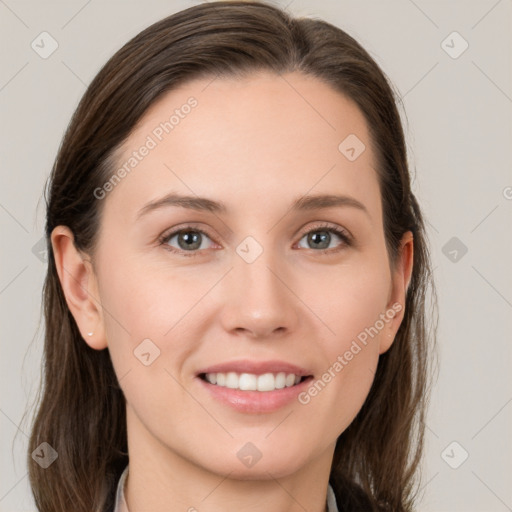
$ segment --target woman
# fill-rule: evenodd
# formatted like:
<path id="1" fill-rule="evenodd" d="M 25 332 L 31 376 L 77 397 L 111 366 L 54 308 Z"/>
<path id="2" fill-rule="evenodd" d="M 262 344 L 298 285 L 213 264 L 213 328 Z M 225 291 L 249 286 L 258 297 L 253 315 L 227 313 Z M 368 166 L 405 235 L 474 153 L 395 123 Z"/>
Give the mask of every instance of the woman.
<path id="1" fill-rule="evenodd" d="M 430 283 L 430 264 L 421 211 L 411 189 L 402 127 L 391 86 L 369 54 L 344 31 L 320 20 L 294 19 L 278 8 L 259 2 L 209 2 L 179 12 L 147 28 L 121 48 L 94 78 L 74 114 L 57 156 L 48 187 L 46 231 L 50 262 L 43 296 L 46 322 L 44 384 L 29 447 L 29 474 L 39 511 L 228 510 L 296 511 L 413 510 L 422 448 L 432 336 L 425 305 Z M 32 454 L 52 449 L 56 459 L 44 468 Z"/>

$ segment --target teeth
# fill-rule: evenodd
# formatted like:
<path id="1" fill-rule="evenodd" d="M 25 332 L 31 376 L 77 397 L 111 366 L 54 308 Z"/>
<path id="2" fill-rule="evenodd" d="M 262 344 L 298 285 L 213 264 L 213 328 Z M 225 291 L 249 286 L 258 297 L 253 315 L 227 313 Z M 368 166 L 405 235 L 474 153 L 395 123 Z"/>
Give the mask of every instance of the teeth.
<path id="1" fill-rule="evenodd" d="M 208 373 L 204 375 L 208 382 L 223 387 L 234 389 L 260 391 L 265 392 L 292 386 L 297 384 L 301 381 L 301 376 L 281 372 L 276 374 L 268 373 L 262 375 L 258 375 L 246 373 L 239 374 L 234 372 L 226 373 Z"/>

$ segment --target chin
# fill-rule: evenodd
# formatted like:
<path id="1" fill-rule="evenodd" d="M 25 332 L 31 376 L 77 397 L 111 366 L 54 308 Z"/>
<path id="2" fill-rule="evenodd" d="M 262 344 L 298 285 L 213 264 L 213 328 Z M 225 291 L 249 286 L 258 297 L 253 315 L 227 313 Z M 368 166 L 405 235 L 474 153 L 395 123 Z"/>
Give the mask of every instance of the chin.
<path id="1" fill-rule="evenodd" d="M 301 448 L 302 452 L 288 450 L 280 452 L 278 447 L 274 447 L 257 451 L 254 446 L 247 443 L 246 445 L 242 445 L 242 449 L 237 448 L 232 457 L 225 458 L 227 451 L 224 453 L 222 458 L 212 454 L 211 463 L 207 469 L 217 474 L 228 475 L 230 479 L 241 480 L 268 480 L 274 478 L 282 478 L 293 474 L 300 470 L 303 465 L 307 464 L 307 458 L 302 446 Z M 205 464 L 204 457 L 202 461 L 203 467 Z"/>

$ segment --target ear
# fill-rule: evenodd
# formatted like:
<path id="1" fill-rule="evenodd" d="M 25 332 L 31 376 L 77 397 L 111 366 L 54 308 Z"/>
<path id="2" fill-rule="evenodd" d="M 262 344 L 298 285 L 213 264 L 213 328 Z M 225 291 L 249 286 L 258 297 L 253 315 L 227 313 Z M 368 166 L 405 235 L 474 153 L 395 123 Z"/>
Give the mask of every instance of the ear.
<path id="1" fill-rule="evenodd" d="M 406 295 L 409 285 L 412 273 L 414 248 L 413 239 L 413 235 L 411 231 L 407 231 L 403 236 L 400 245 L 395 266 L 392 270 L 392 282 L 386 312 L 394 310 L 395 314 L 386 324 L 381 337 L 379 353 L 381 354 L 387 351 L 393 342 L 405 314 L 405 305 Z"/>
<path id="2" fill-rule="evenodd" d="M 84 254 L 77 250 L 74 244 L 74 236 L 71 230 L 65 226 L 58 226 L 52 231 L 51 240 L 58 275 L 68 307 L 75 320 L 83 338 L 90 347 L 96 350 L 101 350 L 107 347 L 107 343 L 103 325 L 102 310 L 98 292 L 97 281 L 91 262 Z"/>

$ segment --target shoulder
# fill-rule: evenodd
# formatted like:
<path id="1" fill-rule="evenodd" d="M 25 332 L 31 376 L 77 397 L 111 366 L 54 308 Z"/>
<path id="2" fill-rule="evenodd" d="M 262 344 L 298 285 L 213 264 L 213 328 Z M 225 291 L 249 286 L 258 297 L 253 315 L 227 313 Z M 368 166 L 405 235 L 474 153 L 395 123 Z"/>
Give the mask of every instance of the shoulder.
<path id="1" fill-rule="evenodd" d="M 128 465 L 125 465 L 115 471 L 109 480 L 110 481 L 108 498 L 106 504 L 104 508 L 104 512 L 122 512 L 123 509 L 121 508 L 122 500 L 124 496 L 123 490 L 125 481 L 128 471 Z"/>

